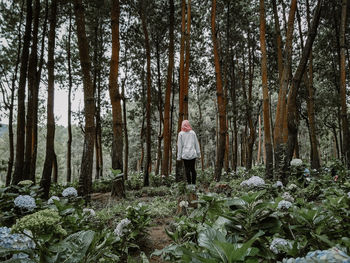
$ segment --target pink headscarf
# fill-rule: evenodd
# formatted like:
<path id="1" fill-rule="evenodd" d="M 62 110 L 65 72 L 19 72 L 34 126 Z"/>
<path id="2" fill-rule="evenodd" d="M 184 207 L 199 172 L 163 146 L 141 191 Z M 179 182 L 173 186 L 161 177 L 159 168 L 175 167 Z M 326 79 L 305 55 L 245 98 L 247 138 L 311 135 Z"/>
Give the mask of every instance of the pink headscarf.
<path id="1" fill-rule="evenodd" d="M 192 128 L 188 120 L 183 120 L 182 123 L 181 127 L 181 131 L 187 132 L 191 130 L 192 130 Z"/>

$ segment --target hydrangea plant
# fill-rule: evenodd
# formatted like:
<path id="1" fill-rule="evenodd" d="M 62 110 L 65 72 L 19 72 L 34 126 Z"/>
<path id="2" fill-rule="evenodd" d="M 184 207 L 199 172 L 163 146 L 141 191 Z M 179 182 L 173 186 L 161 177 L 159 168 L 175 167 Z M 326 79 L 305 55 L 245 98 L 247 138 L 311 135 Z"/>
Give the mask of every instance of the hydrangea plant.
<path id="1" fill-rule="evenodd" d="M 265 181 L 260 177 L 258 176 L 253 176 L 247 180 L 242 181 L 240 185 L 242 186 L 253 187 L 261 186 L 265 185 Z"/>
<path id="2" fill-rule="evenodd" d="M 277 208 L 280 210 L 284 209 L 288 210 L 292 205 L 292 203 L 288 201 L 284 200 L 281 200 L 278 204 Z"/>
<path id="3" fill-rule="evenodd" d="M 65 197 L 77 197 L 78 195 L 77 190 L 73 187 L 69 187 L 65 189 L 64 189 L 62 193 L 62 196 Z"/>
<path id="4" fill-rule="evenodd" d="M 292 247 L 292 246 L 291 242 L 285 239 L 281 238 L 274 238 L 271 243 L 269 249 L 275 254 L 279 254 L 284 250 L 291 249 Z"/>
<path id="5" fill-rule="evenodd" d="M 22 218 L 17 220 L 15 225 L 13 226 L 12 231 L 22 233 L 26 230 L 32 231 L 33 235 L 38 236 L 42 234 L 47 234 L 54 233 L 60 235 L 65 235 L 67 234 L 60 224 L 61 220 L 61 216 L 59 215 L 57 211 L 50 209 L 44 209 L 46 210 L 41 210 L 35 213 L 25 216 Z"/>
<path id="6" fill-rule="evenodd" d="M 28 195 L 20 195 L 16 197 L 14 201 L 15 206 L 21 209 L 27 210 L 29 211 L 33 211 L 36 207 L 35 199 L 32 197 Z"/>
<path id="7" fill-rule="evenodd" d="M 290 161 L 290 165 L 293 166 L 297 167 L 302 165 L 303 163 L 301 159 L 293 159 Z"/>
<path id="8" fill-rule="evenodd" d="M 306 256 L 302 258 L 298 257 L 298 258 L 283 259 L 283 263 L 311 263 L 315 262 L 324 263 L 349 263 L 350 261 L 350 257 L 346 254 L 337 248 L 334 248 L 336 247 L 326 250 L 322 250 L 310 251 Z"/>
<path id="9" fill-rule="evenodd" d="M 83 211 L 83 212 L 85 215 L 95 217 L 96 215 L 95 210 L 93 209 L 88 208 L 84 208 Z"/>
<path id="10" fill-rule="evenodd" d="M 47 203 L 49 204 L 53 204 L 54 202 L 54 200 L 60 201 L 60 198 L 57 196 L 54 196 L 50 197 L 50 198 Z"/>
<path id="11" fill-rule="evenodd" d="M 122 220 L 121 220 L 116 227 L 114 231 L 114 233 L 117 237 L 121 238 L 124 234 L 128 232 L 127 226 L 132 222 L 127 218 L 126 218 Z"/>

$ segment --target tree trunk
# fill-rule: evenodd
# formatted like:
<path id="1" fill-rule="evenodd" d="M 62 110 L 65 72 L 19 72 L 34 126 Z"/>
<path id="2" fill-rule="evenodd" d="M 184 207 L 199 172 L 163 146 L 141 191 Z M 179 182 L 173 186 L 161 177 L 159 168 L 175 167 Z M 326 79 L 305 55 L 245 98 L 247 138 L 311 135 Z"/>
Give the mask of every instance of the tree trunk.
<path id="1" fill-rule="evenodd" d="M 230 74 L 231 78 L 231 85 L 230 92 L 232 104 L 233 125 L 232 138 L 232 148 L 233 146 L 232 153 L 232 161 L 231 159 L 232 165 L 232 170 L 235 172 L 237 169 L 238 146 L 238 139 L 237 118 L 237 113 L 236 92 L 236 86 L 235 67 L 234 69 L 235 65 L 233 54 L 232 57 L 230 61 L 232 69 L 232 74 Z"/>
<path id="2" fill-rule="evenodd" d="M 26 17 L 26 21 L 24 37 L 22 53 L 21 58 L 20 75 L 17 94 L 18 98 L 17 115 L 17 136 L 16 149 L 15 168 L 12 180 L 12 184 L 18 184 L 23 178 L 24 155 L 25 139 L 25 90 L 27 74 L 28 65 L 29 49 L 31 38 L 32 11 L 32 0 L 26 0 L 26 10 L 27 12 Z"/>
<path id="3" fill-rule="evenodd" d="M 161 82 L 160 63 L 160 57 L 159 42 L 157 42 L 156 45 L 156 49 L 157 69 L 158 91 L 158 102 L 159 122 L 158 140 L 157 155 L 157 159 L 155 169 L 155 175 L 159 175 L 160 166 L 162 159 L 162 153 L 161 149 L 163 136 L 162 131 L 162 123 L 164 122 L 163 117 L 162 110 L 163 112 L 162 99 Z"/>
<path id="4" fill-rule="evenodd" d="M 11 84 L 11 93 L 10 102 L 8 106 L 9 112 L 9 127 L 8 125 L 9 133 L 9 158 L 6 178 L 5 185 L 9 186 L 11 182 L 12 172 L 14 160 L 14 144 L 13 121 L 14 102 L 15 94 L 15 90 L 17 79 L 18 70 L 20 61 L 21 50 L 22 44 L 21 37 L 21 33 L 22 21 L 23 17 L 24 3 L 25 1 L 23 0 L 21 5 L 20 18 L 18 28 L 17 41 L 18 39 L 18 46 L 16 59 L 15 70 L 12 77 Z"/>
<path id="5" fill-rule="evenodd" d="M 347 1 L 343 0 L 342 3 L 341 21 L 340 26 L 340 34 L 339 38 L 340 46 L 340 94 L 341 116 L 342 123 L 343 141 L 343 146 L 345 161 L 346 166 L 347 164 L 348 170 L 350 167 L 350 147 L 349 128 L 347 115 L 346 92 L 346 77 L 345 48 L 346 50 L 345 41 L 346 25 L 346 21 Z"/>
<path id="6" fill-rule="evenodd" d="M 262 80 L 263 104 L 263 110 L 264 132 L 264 141 L 266 156 L 266 160 L 265 164 L 266 168 L 266 177 L 272 179 L 273 175 L 273 156 L 271 135 L 270 126 L 271 128 L 270 119 L 269 104 L 270 104 L 269 100 L 267 74 L 267 62 L 266 41 L 265 37 L 266 31 L 265 8 L 264 0 L 260 0 L 260 45 L 262 56 L 261 64 Z M 259 117 L 259 128 L 260 126 L 260 115 Z M 260 127 L 259 129 L 259 139 L 260 137 Z"/>
<path id="7" fill-rule="evenodd" d="M 38 50 L 37 52 L 38 36 L 39 21 L 40 11 L 40 0 L 34 0 L 33 17 L 33 24 L 32 41 L 31 52 L 29 60 L 28 71 L 28 84 L 27 107 L 26 125 L 25 134 L 26 132 L 25 139 L 26 139 L 25 146 L 25 157 L 23 171 L 23 179 L 31 179 L 30 175 L 30 171 L 32 152 L 32 141 L 33 119 L 33 110 L 34 98 L 33 96 L 36 83 L 38 58 L 37 56 Z"/>
<path id="8" fill-rule="evenodd" d="M 288 142 L 287 163 L 289 163 L 293 156 L 295 146 L 297 138 L 298 130 L 298 125 L 297 110 L 296 99 L 298 92 L 302 76 L 303 76 L 310 54 L 313 42 L 315 38 L 317 33 L 317 29 L 321 12 L 321 4 L 322 0 L 318 0 L 313 19 L 311 27 L 309 30 L 308 35 L 305 46 L 297 69 L 295 73 L 293 78 L 291 87 L 288 96 L 287 109 L 288 131 Z"/>
<path id="9" fill-rule="evenodd" d="M 184 83 L 183 89 L 184 95 L 184 119 L 188 120 L 189 116 L 188 110 L 189 94 L 189 75 L 190 55 L 190 37 L 191 17 L 191 0 L 188 0 L 187 5 L 187 19 L 186 23 L 185 44 L 185 62 Z"/>
<path id="10" fill-rule="evenodd" d="M 48 85 L 47 108 L 47 124 L 46 147 L 46 153 L 42 175 L 40 185 L 43 190 L 43 198 L 47 199 L 49 196 L 51 181 L 52 170 L 55 157 L 54 145 L 55 131 L 54 106 L 54 83 L 55 79 L 54 72 L 55 63 L 54 56 L 55 48 L 56 24 L 57 10 L 58 0 L 52 0 L 50 8 L 50 15 L 49 24 L 50 26 L 48 38 L 48 60 L 47 64 L 48 72 Z"/>
<path id="11" fill-rule="evenodd" d="M 211 30 L 212 36 L 214 57 L 215 67 L 216 85 L 217 95 L 217 101 L 219 112 L 219 122 L 220 126 L 219 143 L 218 151 L 216 160 L 215 175 L 215 179 L 220 182 L 225 152 L 226 136 L 227 129 L 226 124 L 226 108 L 224 96 L 223 91 L 221 76 L 220 63 L 216 33 L 215 21 L 216 11 L 216 0 L 212 0 L 211 21 Z"/>
<path id="12" fill-rule="evenodd" d="M 149 175 L 151 163 L 151 54 L 150 45 L 147 26 L 147 19 L 144 8 L 142 5 L 143 2 L 139 2 L 141 3 L 140 8 L 140 13 L 143 31 L 145 39 L 145 46 L 147 65 L 147 92 L 146 115 L 146 164 L 144 172 L 144 186 L 149 186 Z"/>
<path id="13" fill-rule="evenodd" d="M 95 105 L 94 92 L 92 84 L 90 72 L 91 72 L 91 65 L 89 56 L 88 43 L 85 30 L 85 21 L 84 8 L 81 0 L 74 0 L 74 9 L 76 18 L 76 22 L 78 42 L 79 54 L 82 72 L 84 92 L 84 101 L 85 129 L 84 142 L 81 166 L 79 181 L 78 193 L 83 196 L 89 202 L 92 184 L 92 172 L 94 148 L 95 126 L 94 121 Z"/>
<path id="14" fill-rule="evenodd" d="M 67 181 L 69 184 L 72 180 L 71 158 L 72 154 L 71 155 L 72 141 L 72 129 L 71 118 L 72 112 L 71 107 L 71 103 L 72 85 L 73 87 L 72 78 L 71 56 L 71 45 L 72 25 L 71 21 L 72 15 L 70 10 L 69 17 L 68 39 L 67 47 L 67 51 L 68 73 L 68 113 L 67 111 L 68 117 L 68 125 L 67 129 L 68 131 L 67 152 L 67 161 L 66 165 L 67 173 Z"/>
<path id="15" fill-rule="evenodd" d="M 283 46 L 280 28 L 279 19 L 277 9 L 276 0 L 272 0 L 275 25 L 276 40 L 277 58 L 278 66 L 279 80 L 280 82 L 282 78 L 283 66 L 283 61 L 282 46 Z M 265 27 L 265 35 L 266 33 L 266 18 L 264 23 Z M 265 4 L 260 2 L 260 6 L 264 5 Z M 260 19 L 260 26 L 261 28 L 261 23 L 262 21 Z M 265 13 L 264 16 L 265 18 Z"/>
<path id="16" fill-rule="evenodd" d="M 285 49 L 285 58 L 282 77 L 280 83 L 280 90 L 278 96 L 278 100 L 276 112 L 274 133 L 275 161 L 275 167 L 277 171 L 277 177 L 281 180 L 285 180 L 286 164 L 286 144 L 284 140 L 288 131 L 285 129 L 286 117 L 286 96 L 288 89 L 292 58 L 292 42 L 294 26 L 295 15 L 297 4 L 297 0 L 292 0 L 289 14 L 288 21 L 287 35 Z"/>
<path id="17" fill-rule="evenodd" d="M 170 22 L 169 29 L 169 43 L 168 60 L 167 79 L 165 96 L 164 109 L 164 119 L 163 136 L 164 140 L 163 145 L 163 157 L 161 170 L 161 174 L 167 176 L 169 175 L 169 154 L 171 150 L 170 146 L 171 142 L 171 136 L 169 119 L 170 117 L 170 104 L 172 84 L 172 77 L 174 65 L 174 0 L 169 0 L 170 11 L 169 18 Z"/>
<path id="18" fill-rule="evenodd" d="M 112 168 L 115 169 L 123 170 L 123 138 L 122 133 L 123 127 L 122 118 L 121 101 L 121 97 L 119 91 L 118 81 L 119 59 L 119 51 L 120 47 L 119 38 L 119 21 L 120 13 L 119 0 L 113 0 L 112 3 L 111 15 L 112 29 L 112 53 L 110 65 L 109 86 L 109 92 L 112 106 L 113 126 L 113 132 L 112 155 Z"/>
<path id="19" fill-rule="evenodd" d="M 47 33 L 47 24 L 49 12 L 49 4 L 48 0 L 45 0 L 45 15 L 43 23 L 43 27 L 41 41 L 41 50 L 40 57 L 37 74 L 34 92 L 33 95 L 33 122 L 32 127 L 33 125 L 32 134 L 32 152 L 30 172 L 30 176 L 31 180 L 35 183 L 36 171 L 37 148 L 38 140 L 38 114 L 39 94 L 39 90 L 42 70 L 44 63 L 45 45 L 45 41 Z"/>
<path id="20" fill-rule="evenodd" d="M 123 171 L 124 176 L 124 180 L 127 180 L 128 176 L 128 172 L 129 150 L 128 133 L 127 124 L 127 118 L 126 114 L 127 110 L 127 100 L 125 96 L 125 84 L 126 80 L 125 78 L 122 88 L 123 107 L 123 115 L 124 125 L 125 147 L 124 151 L 125 149 L 124 155 L 125 153 L 124 162 L 124 173 Z M 126 79 L 127 78 L 127 71 L 126 69 L 125 77 Z M 126 58 L 126 53 L 125 56 Z"/>

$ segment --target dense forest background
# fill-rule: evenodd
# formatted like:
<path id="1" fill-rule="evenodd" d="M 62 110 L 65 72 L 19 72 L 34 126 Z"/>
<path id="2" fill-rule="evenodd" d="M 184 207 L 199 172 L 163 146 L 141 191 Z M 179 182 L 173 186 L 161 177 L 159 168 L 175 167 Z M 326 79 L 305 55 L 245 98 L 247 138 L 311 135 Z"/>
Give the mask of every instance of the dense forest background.
<path id="1" fill-rule="evenodd" d="M 180 164 L 176 163 L 176 136 L 182 119 L 189 119 L 200 141 L 202 156 L 197 165 L 198 169 L 215 168 L 216 179 L 220 180 L 221 171 L 235 171 L 239 165 L 249 169 L 254 165 L 267 165 L 267 175 L 283 179 L 287 177 L 289 163 L 292 158 L 300 158 L 309 163 L 315 169 L 335 157 L 348 164 L 350 148 L 348 137 L 347 91 L 349 66 L 347 1 L 295 1 L 229 1 L 186 0 L 178 1 L 140 1 L 22 0 L 8 1 L 2 0 L 0 4 L 0 39 L 1 117 L 9 121 L 0 134 L 1 183 L 15 184 L 24 179 L 38 180 L 43 188 L 48 188 L 52 180 L 62 182 L 80 180 L 80 194 L 88 194 L 92 178 L 98 178 L 109 173 L 111 168 L 123 171 L 126 178 L 128 171 L 143 172 L 144 184 L 148 185 L 149 175 L 176 173 L 179 179 Z M 55 125 L 53 103 L 60 104 L 53 96 L 57 89 L 67 90 L 68 122 L 66 127 Z M 71 111 L 72 95 L 84 92 L 84 108 L 77 112 Z"/>

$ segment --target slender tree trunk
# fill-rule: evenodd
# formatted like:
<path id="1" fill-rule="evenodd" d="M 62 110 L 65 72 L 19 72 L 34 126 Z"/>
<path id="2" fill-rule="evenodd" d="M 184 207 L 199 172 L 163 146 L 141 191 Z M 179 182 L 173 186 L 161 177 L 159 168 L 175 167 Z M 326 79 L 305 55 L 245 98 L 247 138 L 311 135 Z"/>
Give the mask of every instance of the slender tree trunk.
<path id="1" fill-rule="evenodd" d="M 277 58 L 278 66 L 279 80 L 280 82 L 282 78 L 283 66 L 283 61 L 282 46 L 283 46 L 281 34 L 280 27 L 279 19 L 277 9 L 276 0 L 272 0 L 275 25 L 276 40 Z M 265 26 L 265 35 L 266 33 L 266 25 Z M 265 18 L 265 23 L 263 24 L 266 24 L 266 19 Z M 261 3 L 260 1 L 260 5 L 262 5 Z M 261 23 L 260 26 L 261 28 Z"/>
<path id="2" fill-rule="evenodd" d="M 151 54 L 149 38 L 147 26 L 147 18 L 145 13 L 144 15 L 144 8 L 141 3 L 140 17 L 141 16 L 142 27 L 144 35 L 145 41 L 145 46 L 147 65 L 147 92 L 146 115 L 146 164 L 144 172 L 144 186 L 149 186 L 149 175 L 151 163 Z"/>
<path id="3" fill-rule="evenodd" d="M 95 105 L 94 92 L 92 84 L 90 72 L 91 72 L 91 65 L 89 55 L 88 43 L 85 30 L 85 19 L 84 8 L 81 0 L 74 0 L 74 9 L 76 18 L 76 22 L 78 42 L 79 54 L 82 72 L 84 92 L 85 129 L 84 142 L 81 166 L 78 191 L 79 195 L 83 195 L 88 202 L 89 202 L 92 184 L 92 176 L 94 147 L 95 127 L 94 121 L 95 111 Z"/>
<path id="4" fill-rule="evenodd" d="M 127 76 L 127 70 L 126 68 L 125 78 L 124 82 L 122 86 L 123 107 L 123 117 L 124 123 L 125 149 L 124 156 L 125 154 L 124 163 L 124 180 L 127 180 L 128 176 L 128 164 L 129 158 L 128 160 L 129 154 L 129 148 L 127 122 L 127 114 L 126 116 L 127 108 L 127 100 L 125 96 L 125 84 Z M 125 52 L 125 56 L 126 58 L 126 54 Z"/>
<path id="5" fill-rule="evenodd" d="M 343 0 L 342 3 L 340 30 L 339 43 L 340 41 L 340 94 L 341 116 L 342 123 L 343 141 L 343 146 L 345 161 L 346 166 L 347 164 L 348 170 L 350 167 L 350 148 L 349 127 L 347 115 L 346 92 L 346 77 L 345 48 L 346 50 L 345 41 L 346 25 L 347 5 L 347 1 Z"/>
<path id="6" fill-rule="evenodd" d="M 307 109 L 310 131 L 311 156 L 311 168 L 314 169 L 319 169 L 320 167 L 320 163 L 318 146 L 316 126 L 315 117 L 314 89 L 313 84 L 313 72 L 312 53 L 312 49 L 310 52 L 309 63 L 309 67 L 308 72 L 309 76 L 308 81 L 306 77 L 306 85 L 308 94 L 307 103 Z M 309 1 L 307 0 L 306 2 L 307 8 L 307 12 L 308 28 L 311 28 Z M 304 74 L 307 77 L 306 71 Z"/>
<path id="7" fill-rule="evenodd" d="M 113 126 L 113 132 L 112 155 L 112 168 L 115 169 L 123 170 L 123 138 L 122 134 L 123 126 L 122 120 L 121 101 L 121 97 L 119 91 L 118 81 L 119 59 L 119 51 L 120 47 L 119 38 L 119 21 L 120 13 L 119 0 L 113 0 L 112 3 L 111 15 L 112 27 L 112 53 L 110 65 L 109 86 L 109 92 L 112 106 Z"/>
<path id="8" fill-rule="evenodd" d="M 31 38 L 32 11 L 32 0 L 26 0 L 26 10 L 27 12 L 26 17 L 26 21 L 24 37 L 22 53 L 21 58 L 20 75 L 18 89 L 17 123 L 17 136 L 16 149 L 15 168 L 12 180 L 12 184 L 18 184 L 23 178 L 24 155 L 25 139 L 25 89 L 27 76 L 29 49 Z"/>
<path id="9" fill-rule="evenodd" d="M 230 62 L 232 69 L 232 74 L 230 74 L 231 78 L 231 84 L 230 93 L 232 104 L 233 125 L 232 138 L 232 148 L 233 146 L 232 153 L 232 161 L 231 159 L 232 165 L 232 170 L 235 172 L 237 170 L 238 144 L 238 138 L 237 117 L 237 113 L 236 92 L 236 85 L 235 68 L 235 64 L 233 54 Z"/>
<path id="10" fill-rule="evenodd" d="M 188 109 L 189 95 L 189 75 L 190 55 L 190 37 L 191 17 L 191 0 L 188 0 L 187 5 L 187 19 L 186 24 L 185 45 L 185 62 L 184 83 L 183 89 L 184 95 L 184 119 L 188 119 L 189 117 Z"/>
<path id="11" fill-rule="evenodd" d="M 273 156 L 271 135 L 270 126 L 271 128 L 270 119 L 269 104 L 270 104 L 269 100 L 267 74 L 267 61 L 266 42 L 265 37 L 266 31 L 265 8 L 264 0 L 260 0 L 260 45 L 262 56 L 261 66 L 262 78 L 263 105 L 263 110 L 264 132 L 264 141 L 266 156 L 266 163 L 265 161 L 266 169 L 266 174 L 267 178 L 273 178 Z M 260 115 L 259 117 L 259 139 L 260 137 Z M 259 163 L 259 157 L 258 160 Z"/>
<path id="12" fill-rule="evenodd" d="M 72 180 L 72 170 L 71 166 L 72 146 L 72 129 L 71 118 L 72 112 L 71 107 L 71 103 L 72 85 L 73 87 L 72 78 L 71 56 L 71 45 L 72 25 L 72 21 L 71 23 L 72 15 L 70 10 L 69 17 L 68 39 L 67 46 L 67 51 L 68 73 L 68 113 L 67 111 L 68 117 L 68 125 L 67 129 L 68 131 L 67 152 L 67 161 L 66 165 L 67 173 L 67 177 L 66 179 L 69 184 Z"/>
<path id="13" fill-rule="evenodd" d="M 180 87 L 179 92 L 179 111 L 178 128 L 178 132 L 180 132 L 181 128 L 182 121 L 184 120 L 184 107 L 185 93 L 184 89 L 185 84 L 184 75 L 184 64 L 185 58 L 184 60 L 185 46 L 185 36 L 186 16 L 186 10 L 185 12 L 186 4 L 186 0 L 182 0 L 181 5 L 182 12 L 181 13 L 181 30 L 180 51 L 180 63 L 179 68 L 180 66 L 179 87 Z"/>
<path id="14" fill-rule="evenodd" d="M 219 144 L 216 162 L 215 173 L 215 179 L 220 182 L 225 152 L 226 136 L 227 129 L 226 124 L 226 108 L 224 96 L 223 92 L 221 76 L 220 63 L 216 33 L 215 19 L 216 13 L 216 0 L 212 0 L 211 21 L 211 28 L 213 47 L 215 67 L 216 84 L 217 96 L 217 101 L 219 112 L 220 135 L 219 136 Z"/>
<path id="15" fill-rule="evenodd" d="M 18 42 L 18 46 L 16 59 L 15 70 L 12 77 L 11 84 L 11 94 L 9 107 L 9 127 L 8 125 L 9 133 L 9 157 L 8 166 L 5 185 L 9 186 L 11 182 L 12 172 L 14 160 L 14 143 L 13 120 L 14 102 L 15 94 L 15 90 L 17 79 L 18 70 L 20 61 L 21 50 L 22 46 L 21 31 L 23 16 L 24 3 L 25 1 L 23 0 L 21 4 L 20 19 L 19 21 L 17 38 Z"/>
<path id="16" fill-rule="evenodd" d="M 297 138 L 298 130 L 298 123 L 297 110 L 296 99 L 297 95 L 300 85 L 302 77 L 306 68 L 307 62 L 309 58 L 312 47 L 312 45 L 317 33 L 317 29 L 321 12 L 321 8 L 322 0 L 318 0 L 313 19 L 311 27 L 309 31 L 305 46 L 297 69 L 295 73 L 293 78 L 291 87 L 288 96 L 287 109 L 288 131 L 288 142 L 287 163 L 289 163 L 292 158 Z"/>
<path id="17" fill-rule="evenodd" d="M 162 111 L 163 111 L 162 95 L 161 86 L 161 82 L 160 63 L 160 57 L 159 42 L 157 42 L 156 45 L 156 49 L 157 69 L 158 91 L 158 102 L 159 122 L 158 140 L 157 155 L 157 159 L 155 169 L 155 175 L 159 175 L 160 166 L 162 159 L 162 153 L 161 149 L 163 136 L 162 131 L 162 123 L 164 123 Z"/>
<path id="18" fill-rule="evenodd" d="M 170 123 L 170 137 L 169 154 L 169 171 L 171 174 L 172 170 L 173 153 L 172 148 L 172 140 L 171 140 L 173 132 L 173 119 L 175 104 L 175 84 L 173 81 L 172 85 L 172 97 L 171 106 Z M 175 79 L 175 72 L 173 69 L 173 80 Z"/>
<path id="19" fill-rule="evenodd" d="M 47 124 L 46 147 L 46 153 L 42 175 L 40 185 L 43 190 L 43 196 L 46 200 L 49 196 L 51 181 L 52 170 L 55 157 L 54 145 L 55 131 L 54 106 L 54 83 L 55 79 L 54 72 L 55 63 L 54 56 L 55 48 L 56 24 L 57 10 L 58 0 L 52 0 L 50 8 L 50 15 L 49 24 L 50 26 L 48 38 L 48 60 L 47 64 L 48 70 L 48 85 L 47 108 Z"/>
<path id="20" fill-rule="evenodd" d="M 297 4 L 297 0 L 292 0 L 289 14 L 288 21 L 287 35 L 285 49 L 285 58 L 282 77 L 280 83 L 280 88 L 276 112 L 274 133 L 275 161 L 275 167 L 277 171 L 277 178 L 285 180 L 286 164 L 286 147 L 285 138 L 288 131 L 285 129 L 286 117 L 286 97 L 288 89 L 292 58 L 292 40 L 293 36 L 295 15 Z"/>
<path id="21" fill-rule="evenodd" d="M 169 119 L 170 117 L 170 103 L 171 97 L 172 81 L 172 77 L 174 65 L 174 0 L 169 0 L 170 11 L 169 18 L 170 22 L 169 29 L 169 42 L 168 61 L 167 78 L 165 98 L 164 107 L 164 119 L 163 136 L 164 140 L 163 147 L 163 158 L 162 163 L 161 174 L 167 176 L 169 175 L 169 154 L 171 150 L 171 136 Z"/>
<path id="22" fill-rule="evenodd" d="M 45 15 L 43 23 L 43 27 L 41 41 L 41 50 L 38 68 L 36 80 L 35 87 L 33 94 L 33 113 L 32 146 L 32 152 L 30 172 L 30 176 L 31 180 L 35 183 L 36 171 L 37 147 L 38 141 L 38 112 L 39 96 L 39 92 L 42 69 L 44 64 L 45 45 L 45 41 L 47 33 L 47 24 L 49 12 L 49 4 L 48 0 L 45 0 Z"/>
<path id="23" fill-rule="evenodd" d="M 40 11 L 40 0 L 34 0 L 33 17 L 33 24 L 32 41 L 31 52 L 29 60 L 28 71 L 28 85 L 27 106 L 26 125 L 25 134 L 26 132 L 25 139 L 26 139 L 25 146 L 25 157 L 23 171 L 23 179 L 31 179 L 30 175 L 30 171 L 32 152 L 32 145 L 33 115 L 33 111 L 34 97 L 33 96 L 36 83 L 38 58 L 37 56 L 38 50 L 37 52 L 38 36 L 39 21 Z"/>

